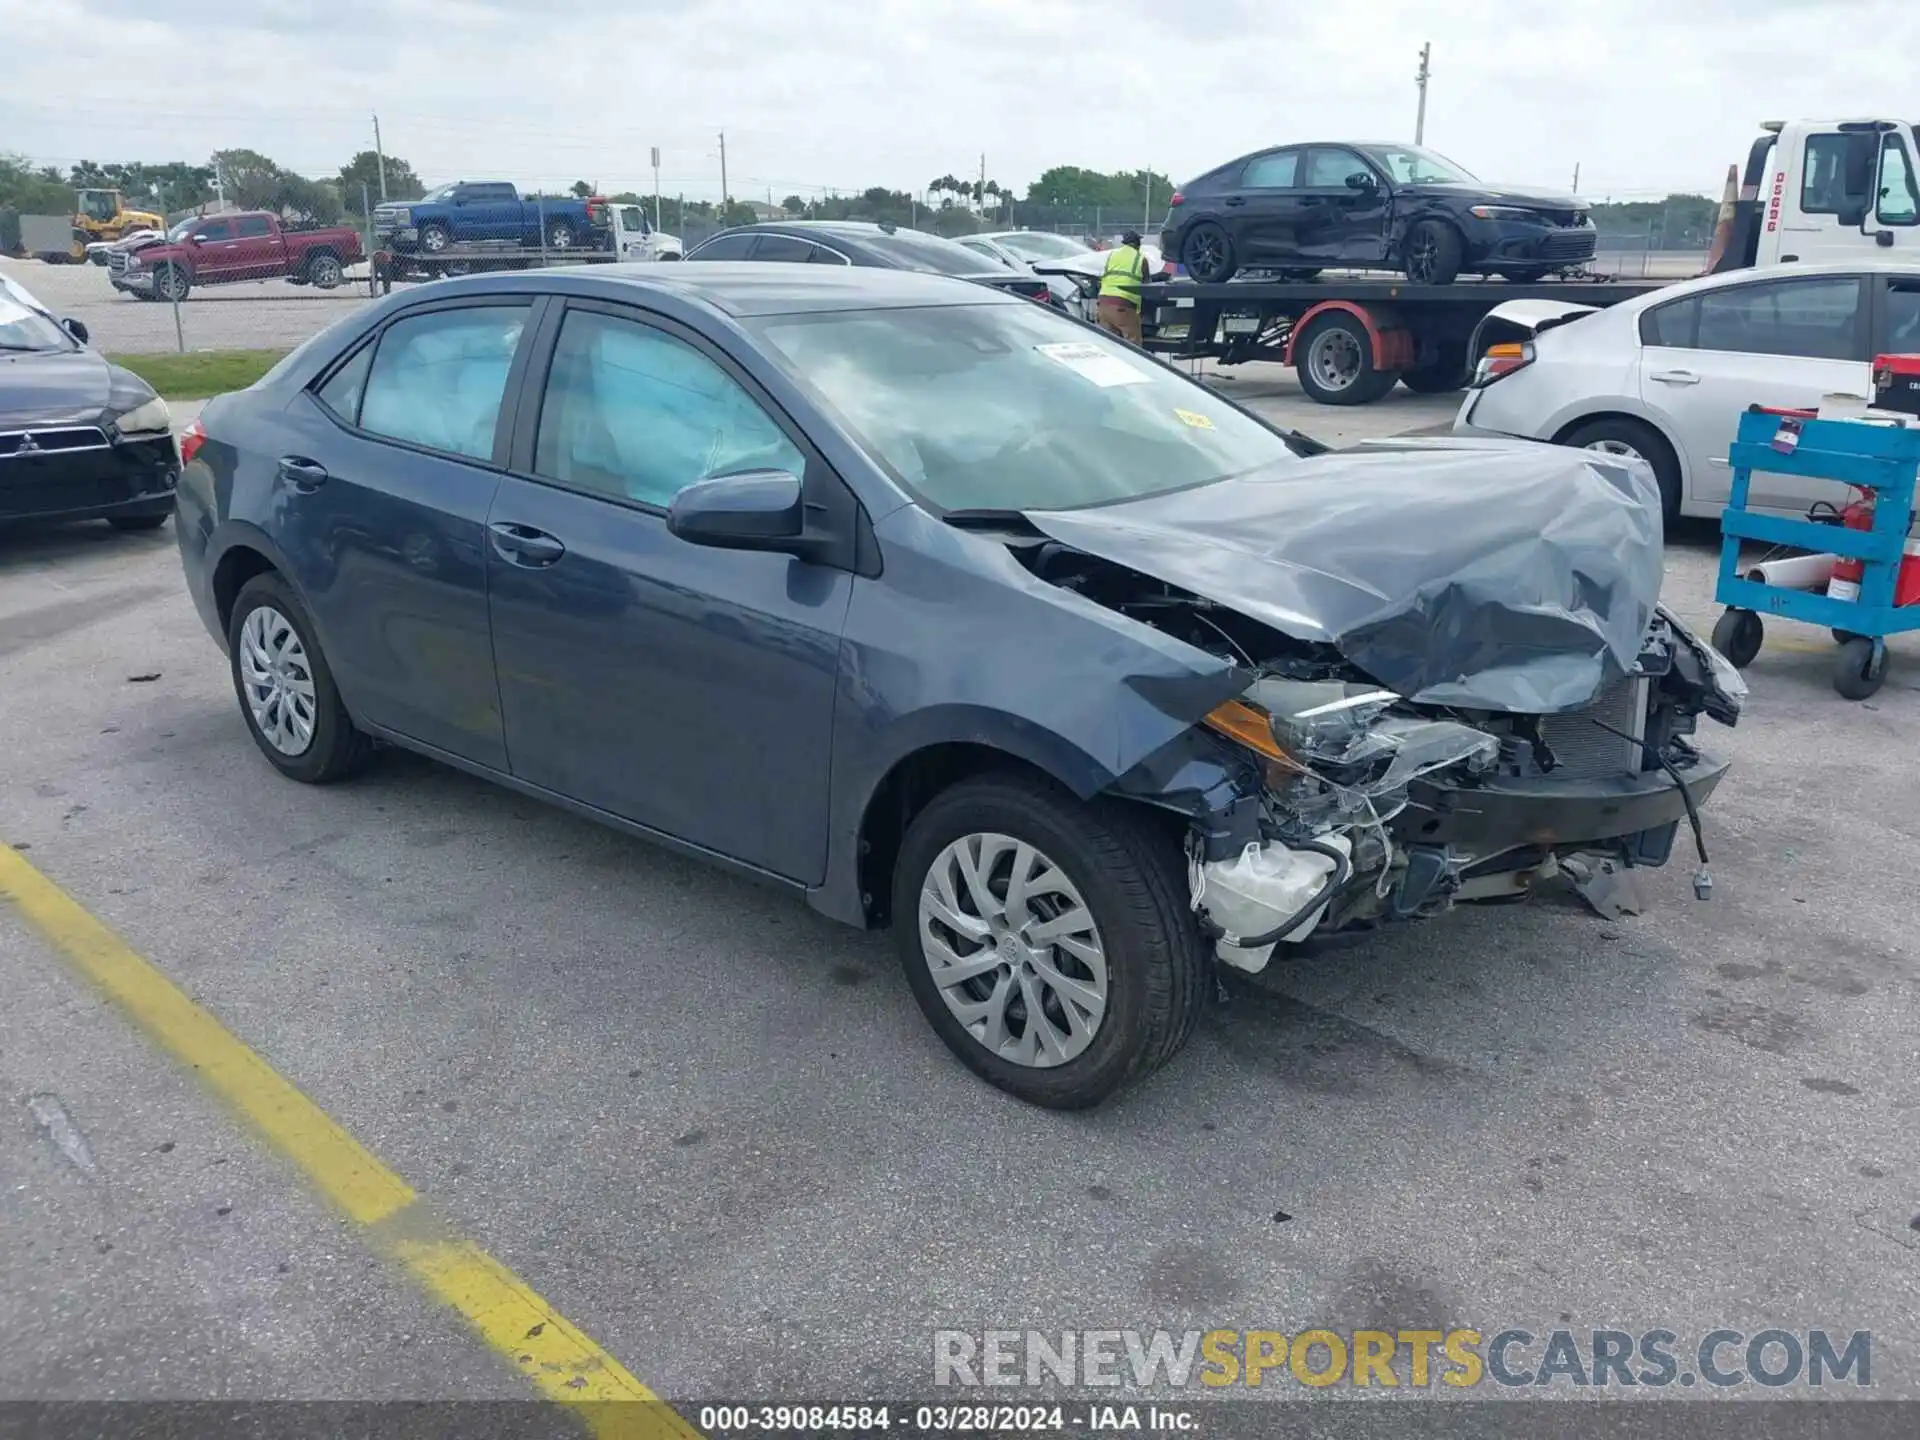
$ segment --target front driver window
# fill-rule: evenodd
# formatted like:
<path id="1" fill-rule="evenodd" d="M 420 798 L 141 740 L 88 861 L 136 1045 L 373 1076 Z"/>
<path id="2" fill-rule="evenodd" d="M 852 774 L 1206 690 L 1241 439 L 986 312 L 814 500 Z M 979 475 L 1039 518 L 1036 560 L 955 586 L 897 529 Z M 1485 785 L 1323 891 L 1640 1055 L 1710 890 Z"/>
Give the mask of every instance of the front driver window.
<path id="1" fill-rule="evenodd" d="M 556 348 L 541 410 L 534 472 L 574 488 L 664 509 L 681 489 L 705 478 L 755 469 L 774 469 L 802 475 L 805 460 L 783 431 L 735 379 L 695 347 L 649 326 L 583 310 L 567 314 Z"/>
<path id="2" fill-rule="evenodd" d="M 358 423 L 366 431 L 457 455 L 486 460 L 493 454 L 496 427 L 509 369 L 529 312 L 525 305 L 514 304 L 434 311 L 397 320 L 382 333 L 365 386 Z"/>

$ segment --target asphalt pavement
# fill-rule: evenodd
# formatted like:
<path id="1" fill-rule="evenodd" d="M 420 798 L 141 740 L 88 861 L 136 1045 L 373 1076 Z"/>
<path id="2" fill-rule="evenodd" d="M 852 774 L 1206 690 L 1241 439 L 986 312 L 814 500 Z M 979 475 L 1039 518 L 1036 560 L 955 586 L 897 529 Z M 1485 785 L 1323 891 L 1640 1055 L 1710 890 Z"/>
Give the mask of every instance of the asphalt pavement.
<path id="1" fill-rule="evenodd" d="M 1895 641 L 1892 678 L 1872 702 L 1846 703 L 1828 687 L 1831 642 L 1803 626 L 1774 624 L 1738 731 L 1703 726 L 1738 762 L 1705 814 L 1717 888 L 1697 903 L 1686 850 L 1650 879 L 1646 914 L 1604 922 L 1567 895 L 1379 933 L 1273 969 L 1211 1006 L 1190 1046 L 1162 1073 L 1098 1112 L 1066 1116 L 1029 1109 L 976 1082 L 934 1039 L 902 984 L 889 936 L 843 930 L 789 900 L 425 761 L 388 753 L 359 781 L 319 790 L 279 780 L 247 740 L 226 668 L 183 593 L 173 538 L 81 526 L 0 537 L 0 840 L 68 894 L 631 1373 L 672 1400 L 926 1398 L 937 1329 L 1454 1328 L 1872 1331 L 1872 1395 L 1920 1397 L 1920 968 L 1913 934 L 1920 643 Z M 37 932 L 0 903 L 0 1398 L 490 1397 L 530 1393 L 514 1371 L 116 1010 Z M 1443 423 L 1450 400 L 1407 396 L 1350 413 L 1305 406 L 1278 371 L 1226 381 L 1269 412 L 1332 438 Z M 1692 526 L 1670 542 L 1668 598 L 1684 617 L 1710 625 L 1713 535 Z"/>

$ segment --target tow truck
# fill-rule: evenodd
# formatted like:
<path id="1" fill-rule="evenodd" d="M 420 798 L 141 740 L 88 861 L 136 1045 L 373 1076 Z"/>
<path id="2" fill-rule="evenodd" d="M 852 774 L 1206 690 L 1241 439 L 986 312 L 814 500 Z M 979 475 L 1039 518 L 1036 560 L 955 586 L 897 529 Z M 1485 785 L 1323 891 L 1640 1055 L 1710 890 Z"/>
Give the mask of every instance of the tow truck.
<path id="1" fill-rule="evenodd" d="M 1355 405 L 1378 401 L 1400 383 L 1418 394 L 1462 389 L 1498 327 L 1483 324 L 1497 308 L 1527 301 L 1607 307 L 1669 283 L 1659 279 L 1618 279 L 1583 272 L 1521 284 L 1488 278 L 1428 286 L 1357 272 L 1328 272 L 1309 280 L 1247 278 L 1212 284 L 1167 279 L 1142 287 L 1145 346 L 1178 359 L 1207 358 L 1227 367 L 1258 360 L 1294 367 L 1304 394 L 1320 404 Z M 1920 252 L 1920 135 L 1909 121 L 1863 120 L 1767 122 L 1751 146 L 1737 190 L 1730 181 L 1704 272 L 1858 257 L 1887 259 L 1889 248 Z"/>

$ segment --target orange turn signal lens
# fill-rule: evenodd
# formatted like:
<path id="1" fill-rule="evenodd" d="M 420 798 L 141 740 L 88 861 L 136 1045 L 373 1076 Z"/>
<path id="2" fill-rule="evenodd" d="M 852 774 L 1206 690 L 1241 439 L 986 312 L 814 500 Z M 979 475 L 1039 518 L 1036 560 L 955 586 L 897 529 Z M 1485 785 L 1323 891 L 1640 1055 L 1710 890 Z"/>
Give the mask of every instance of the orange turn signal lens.
<path id="1" fill-rule="evenodd" d="M 1290 765 L 1295 764 L 1279 746 L 1272 733 L 1268 716 L 1261 710 L 1240 700 L 1230 700 L 1218 706 L 1204 718 L 1203 723 L 1209 728 L 1271 759 Z"/>

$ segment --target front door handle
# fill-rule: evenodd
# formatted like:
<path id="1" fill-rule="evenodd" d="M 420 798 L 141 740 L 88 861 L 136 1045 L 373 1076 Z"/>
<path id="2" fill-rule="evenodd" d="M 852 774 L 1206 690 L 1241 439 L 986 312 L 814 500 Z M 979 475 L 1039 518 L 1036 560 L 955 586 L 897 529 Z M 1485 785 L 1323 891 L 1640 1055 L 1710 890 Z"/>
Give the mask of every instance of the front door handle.
<path id="1" fill-rule="evenodd" d="M 1224 204 L 1231 207 L 1243 206 L 1246 202 L 1244 197 L 1240 196 L 1230 196 L 1225 199 Z"/>
<path id="2" fill-rule="evenodd" d="M 1649 379 L 1665 384 L 1685 386 L 1700 383 L 1701 377 L 1695 372 L 1681 369 L 1650 372 Z"/>
<path id="3" fill-rule="evenodd" d="M 277 472 L 280 478 L 289 483 L 298 493 L 311 493 L 325 483 L 329 477 L 328 471 L 316 461 L 301 456 L 285 456 L 280 459 Z"/>
<path id="4" fill-rule="evenodd" d="M 492 522 L 489 527 L 493 548 L 505 561 L 527 568 L 545 568 L 557 562 L 565 553 L 565 546 L 556 538 L 542 531 L 512 522 Z"/>

